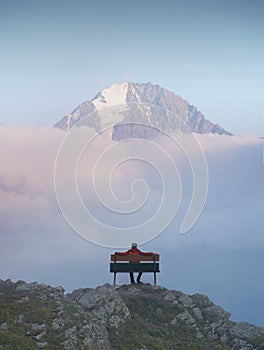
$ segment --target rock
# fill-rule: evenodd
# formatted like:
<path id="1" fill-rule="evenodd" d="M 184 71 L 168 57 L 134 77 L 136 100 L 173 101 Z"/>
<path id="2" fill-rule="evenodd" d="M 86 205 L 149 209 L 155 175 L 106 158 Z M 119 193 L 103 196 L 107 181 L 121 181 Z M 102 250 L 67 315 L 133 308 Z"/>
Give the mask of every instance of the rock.
<path id="1" fill-rule="evenodd" d="M 195 321 L 193 317 L 191 316 L 187 310 L 185 311 L 184 312 L 177 315 L 177 318 L 183 321 L 187 324 L 191 326 L 195 325 Z"/>
<path id="2" fill-rule="evenodd" d="M 48 346 L 48 342 L 36 342 L 36 346 L 40 349 L 44 348 Z"/>
<path id="3" fill-rule="evenodd" d="M 121 322 L 120 319 L 118 315 L 113 315 L 113 316 L 109 318 L 108 323 L 111 326 L 115 328 L 119 328 L 118 327 Z"/>
<path id="4" fill-rule="evenodd" d="M 188 308 L 190 307 L 194 307 L 194 304 L 191 298 L 187 295 L 183 295 L 179 297 L 179 301 L 183 304 L 183 306 Z"/>
<path id="5" fill-rule="evenodd" d="M 8 328 L 8 324 L 5 322 L 4 324 L 3 322 L 0 326 L 0 330 L 7 330 Z"/>
<path id="6" fill-rule="evenodd" d="M 34 323 L 31 325 L 31 329 L 34 331 L 42 331 L 47 329 L 47 324 L 45 323 L 40 324 Z"/>
<path id="7" fill-rule="evenodd" d="M 39 284 L 37 282 L 27 283 L 23 281 L 18 281 L 17 284 L 16 291 L 19 292 L 38 293 L 42 299 L 46 300 L 48 296 L 53 297 L 54 297 L 63 296 L 65 291 L 63 287 L 59 286 L 60 287 L 52 287 L 43 283 Z"/>
<path id="8" fill-rule="evenodd" d="M 136 296 L 142 293 L 142 290 L 140 288 L 134 287 L 130 287 L 128 291 L 127 290 L 127 294 L 132 296 Z"/>
<path id="9" fill-rule="evenodd" d="M 197 306 L 196 308 L 192 308 L 194 309 L 192 310 L 195 316 L 196 317 L 200 320 L 203 318 L 202 315 L 201 311 Z"/>
<path id="10" fill-rule="evenodd" d="M 68 338 L 74 338 L 72 337 L 76 336 L 76 326 L 75 326 L 71 328 L 66 330 L 65 332 L 65 336 Z"/>
<path id="11" fill-rule="evenodd" d="M 231 315 L 230 313 L 226 311 L 222 308 L 220 306 L 214 305 L 212 306 L 210 306 L 205 309 L 205 312 L 217 318 L 228 319 Z"/>
<path id="12" fill-rule="evenodd" d="M 15 323 L 22 324 L 24 320 L 24 315 L 18 315 L 15 319 Z"/>
<path id="13" fill-rule="evenodd" d="M 228 340 L 228 338 L 226 334 L 224 334 L 224 335 L 220 337 L 220 340 L 222 343 L 226 343 Z"/>
<path id="14" fill-rule="evenodd" d="M 171 325 L 175 325 L 179 322 L 178 321 L 176 316 L 175 318 L 173 318 L 170 322 Z"/>
<path id="15" fill-rule="evenodd" d="M 153 290 L 164 290 L 165 288 L 166 287 L 159 285 L 155 285 L 157 286 L 151 286 Z"/>
<path id="16" fill-rule="evenodd" d="M 230 328 L 230 332 L 237 337 L 239 337 L 251 339 L 259 337 L 264 336 L 264 328 L 262 327 L 257 327 L 253 325 L 246 322 L 236 323 L 233 327 Z"/>
<path id="17" fill-rule="evenodd" d="M 80 334 L 82 335 L 86 335 L 86 336 L 83 341 L 83 345 L 85 346 L 89 346 L 93 348 L 97 348 L 101 349 L 102 348 L 109 349 L 110 347 L 108 335 L 108 331 L 107 330 L 105 324 L 98 322 L 95 318 L 93 319 L 92 319 L 90 323 L 86 325 L 80 330 Z"/>
<path id="18" fill-rule="evenodd" d="M 69 350 L 75 350 L 76 348 L 76 340 L 74 339 L 68 339 L 64 341 L 60 344 L 63 345 L 64 349 Z"/>
<path id="19" fill-rule="evenodd" d="M 213 304 L 207 296 L 199 294 L 195 294 L 192 296 L 192 300 L 196 303 L 199 304 L 200 307 L 205 308 L 211 306 L 213 306 Z"/>
<path id="20" fill-rule="evenodd" d="M 39 335 L 34 336 L 34 339 L 39 340 L 41 340 L 42 337 L 46 335 L 46 331 L 44 331 L 38 334 Z"/>
<path id="21" fill-rule="evenodd" d="M 30 299 L 26 296 L 27 297 L 23 297 L 19 300 L 18 301 L 18 302 L 23 303 L 30 301 L 28 300 Z"/>
<path id="22" fill-rule="evenodd" d="M 68 297 L 77 302 L 77 304 L 90 310 L 101 320 L 116 328 L 117 327 L 125 322 L 126 319 L 131 317 L 128 308 L 122 299 L 120 295 L 113 286 L 106 284 L 105 285 L 98 287 L 95 289 L 81 289 L 74 292 Z M 133 289 L 132 294 L 136 293 Z"/>
<path id="23" fill-rule="evenodd" d="M 12 285 L 12 283 L 11 279 L 7 279 L 7 280 L 1 282 L 3 282 L 7 285 Z"/>
<path id="24" fill-rule="evenodd" d="M 55 330 L 57 330 L 64 327 L 65 324 L 63 319 L 54 319 L 52 322 L 52 328 Z"/>
<path id="25" fill-rule="evenodd" d="M 235 338 L 232 343 L 233 347 L 240 350 L 249 350 L 253 349 L 253 346 L 252 345 L 247 343 L 246 341 L 241 339 Z"/>
<path id="26" fill-rule="evenodd" d="M 156 311 L 157 314 L 159 315 L 163 315 L 164 313 L 164 312 L 161 308 L 157 308 Z"/>
<path id="27" fill-rule="evenodd" d="M 177 305 L 179 302 L 177 298 L 177 294 L 176 296 L 175 292 L 170 292 L 166 294 L 164 298 L 166 300 L 173 303 L 173 304 Z"/>
<path id="28" fill-rule="evenodd" d="M 196 332 L 196 337 L 197 339 L 201 339 L 204 338 L 203 334 L 201 333 L 199 329 L 197 329 Z"/>
<path id="29" fill-rule="evenodd" d="M 212 323 L 207 326 L 208 332 L 208 336 L 211 340 L 215 340 L 219 337 L 218 336 L 217 328 L 219 324 L 214 322 Z"/>
<path id="30" fill-rule="evenodd" d="M 63 295 L 65 291 L 64 287 L 60 286 L 53 288 L 56 290 L 54 291 L 61 295 Z"/>
<path id="31" fill-rule="evenodd" d="M 22 282 L 24 283 L 19 284 L 16 289 L 17 292 L 31 292 L 37 289 L 38 284 L 36 282 L 30 283 Z"/>

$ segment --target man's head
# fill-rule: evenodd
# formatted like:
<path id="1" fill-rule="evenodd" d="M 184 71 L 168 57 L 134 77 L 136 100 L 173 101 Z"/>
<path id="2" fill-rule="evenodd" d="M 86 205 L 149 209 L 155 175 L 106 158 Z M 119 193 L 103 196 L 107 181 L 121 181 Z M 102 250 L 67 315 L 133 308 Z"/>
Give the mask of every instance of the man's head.
<path id="1" fill-rule="evenodd" d="M 131 247 L 133 248 L 137 248 L 137 243 L 132 243 Z"/>

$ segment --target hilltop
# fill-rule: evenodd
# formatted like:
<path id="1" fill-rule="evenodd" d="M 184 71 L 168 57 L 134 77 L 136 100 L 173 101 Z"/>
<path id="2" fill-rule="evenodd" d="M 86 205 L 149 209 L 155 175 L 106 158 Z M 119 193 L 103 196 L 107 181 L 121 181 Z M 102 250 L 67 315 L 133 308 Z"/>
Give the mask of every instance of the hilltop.
<path id="1" fill-rule="evenodd" d="M 256 350 L 264 349 L 264 328 L 255 326 L 248 323 L 236 323 L 229 320 L 230 314 L 219 306 L 213 304 L 208 297 L 198 294 L 190 296 L 179 291 L 169 290 L 161 286 L 152 286 L 148 284 L 136 285 L 123 285 L 116 288 L 108 284 L 93 289 L 89 288 L 75 290 L 70 294 L 65 294 L 63 287 L 52 287 L 44 284 L 6 281 L 0 280 L 0 350 L 63 349 L 71 350 L 76 349 L 84 350 L 95 349 L 101 350 L 120 349 L 132 350 L 179 349 L 223 349 Z"/>

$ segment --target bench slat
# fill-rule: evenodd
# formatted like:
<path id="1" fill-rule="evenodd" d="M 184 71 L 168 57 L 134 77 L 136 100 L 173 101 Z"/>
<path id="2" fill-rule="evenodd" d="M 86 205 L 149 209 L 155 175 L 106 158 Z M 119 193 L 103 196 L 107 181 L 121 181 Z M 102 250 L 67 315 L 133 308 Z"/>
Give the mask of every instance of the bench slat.
<path id="1" fill-rule="evenodd" d="M 160 272 L 159 269 L 159 263 L 120 263 L 116 264 L 114 263 L 110 263 L 110 272 L 153 272 Z"/>
<path id="2" fill-rule="evenodd" d="M 148 256 L 143 255 L 139 254 L 129 254 L 122 256 L 117 255 L 113 254 L 111 256 L 111 261 L 126 261 L 130 262 L 139 261 L 149 261 L 153 262 L 155 259 L 155 261 L 159 261 L 159 254 L 155 254 Z"/>

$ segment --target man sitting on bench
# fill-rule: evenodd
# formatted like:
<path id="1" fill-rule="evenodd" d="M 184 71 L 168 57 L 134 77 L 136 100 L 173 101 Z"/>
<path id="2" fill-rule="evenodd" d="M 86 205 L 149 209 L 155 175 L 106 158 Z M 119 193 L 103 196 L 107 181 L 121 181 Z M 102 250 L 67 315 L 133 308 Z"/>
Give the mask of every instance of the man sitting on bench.
<path id="1" fill-rule="evenodd" d="M 123 252 L 116 252 L 115 255 L 124 256 L 130 254 L 139 254 L 147 256 L 152 256 L 153 254 L 154 253 L 150 252 L 145 253 L 141 251 L 137 248 L 137 243 L 132 243 L 131 247 L 132 248 L 127 251 L 122 253 Z M 131 284 L 135 284 L 135 282 L 133 272 L 130 272 L 130 278 Z M 142 283 L 140 280 L 143 273 L 144 272 L 139 272 L 137 278 L 137 283 Z M 135 261 L 132 263 L 140 263 L 140 261 Z"/>

